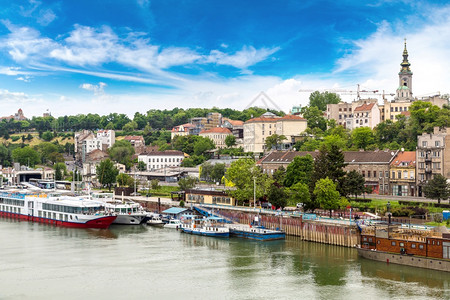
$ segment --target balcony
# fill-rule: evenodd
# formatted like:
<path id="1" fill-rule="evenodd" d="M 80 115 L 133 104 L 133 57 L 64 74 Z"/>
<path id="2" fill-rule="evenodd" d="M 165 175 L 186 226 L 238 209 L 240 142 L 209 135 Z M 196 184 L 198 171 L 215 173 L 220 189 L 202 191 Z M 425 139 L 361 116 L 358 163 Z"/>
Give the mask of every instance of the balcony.
<path id="1" fill-rule="evenodd" d="M 432 169 L 427 167 L 425 170 L 425 173 L 432 173 Z"/>

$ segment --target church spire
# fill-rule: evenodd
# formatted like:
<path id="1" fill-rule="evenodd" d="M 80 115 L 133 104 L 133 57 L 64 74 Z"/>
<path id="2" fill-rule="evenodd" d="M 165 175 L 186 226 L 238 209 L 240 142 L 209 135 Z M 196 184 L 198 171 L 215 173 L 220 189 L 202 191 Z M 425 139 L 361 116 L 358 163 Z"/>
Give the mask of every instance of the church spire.
<path id="1" fill-rule="evenodd" d="M 410 64 L 408 60 L 408 53 L 406 45 L 406 37 L 404 43 L 403 60 L 401 64 L 401 69 L 399 73 L 399 75 L 402 74 L 412 74 L 411 70 L 410 69 Z"/>

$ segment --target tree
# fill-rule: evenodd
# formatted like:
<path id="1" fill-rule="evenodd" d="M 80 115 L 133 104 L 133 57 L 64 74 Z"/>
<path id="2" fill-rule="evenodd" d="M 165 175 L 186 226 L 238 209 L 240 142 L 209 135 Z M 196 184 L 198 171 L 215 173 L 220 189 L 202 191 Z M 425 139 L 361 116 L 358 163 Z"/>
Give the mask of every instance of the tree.
<path id="1" fill-rule="evenodd" d="M 226 146 L 230 148 L 236 145 L 236 137 L 233 135 L 228 135 L 227 137 L 226 135 L 225 142 Z"/>
<path id="2" fill-rule="evenodd" d="M 12 161 L 11 158 L 11 153 L 9 148 L 2 144 L 0 144 L 0 165 L 5 166 L 10 166 Z"/>
<path id="3" fill-rule="evenodd" d="M 130 175 L 123 173 L 119 173 L 116 178 L 116 183 L 117 181 L 118 186 L 126 187 L 130 187 L 134 185 L 134 180 Z"/>
<path id="4" fill-rule="evenodd" d="M 439 204 L 440 204 L 441 199 L 443 200 L 447 200 L 450 196 L 450 186 L 445 177 L 440 174 L 436 174 L 423 188 L 424 193 L 427 198 L 436 199 L 437 199 Z"/>
<path id="5" fill-rule="evenodd" d="M 373 133 L 370 127 L 359 127 L 359 128 L 355 128 L 352 132 L 352 141 L 355 146 L 359 149 L 363 149 L 366 150 L 370 145 L 374 144 L 375 141 Z"/>
<path id="6" fill-rule="evenodd" d="M 316 92 L 311 93 L 309 97 L 309 106 L 312 107 L 317 107 L 319 110 L 324 111 L 327 109 L 327 104 L 337 104 L 341 101 L 340 96 L 335 93 L 331 93 L 327 92 L 320 93 L 319 91 L 314 91 Z"/>
<path id="7" fill-rule="evenodd" d="M 17 148 L 12 151 L 12 157 L 15 162 L 18 162 L 22 165 L 33 167 L 40 162 L 40 158 L 39 153 L 27 145 L 26 147 L 22 148 Z"/>
<path id="8" fill-rule="evenodd" d="M 156 190 L 160 189 L 159 181 L 158 179 L 154 179 L 150 181 L 151 187 L 152 190 Z"/>
<path id="9" fill-rule="evenodd" d="M 285 192 L 284 188 L 280 187 L 275 184 L 270 185 L 270 186 L 268 190 L 267 197 L 270 203 L 276 207 L 279 207 L 284 208 L 287 204 L 287 196 Z"/>
<path id="10" fill-rule="evenodd" d="M 326 130 L 327 126 L 327 122 L 325 118 L 323 116 L 323 111 L 319 109 L 319 108 L 315 106 L 310 106 L 312 107 L 302 107 L 301 112 L 303 116 L 307 121 L 307 127 L 312 130 L 318 128 L 316 129 L 320 129 L 322 132 Z"/>
<path id="11" fill-rule="evenodd" d="M 337 145 L 332 145 L 327 154 L 328 166 L 328 172 L 327 176 L 337 185 L 337 189 L 341 195 L 345 195 L 344 186 L 344 178 L 347 172 L 343 170 L 348 164 L 345 163 L 344 153 L 341 151 Z"/>
<path id="12" fill-rule="evenodd" d="M 145 162 L 141 161 L 139 161 L 137 167 L 139 171 L 146 171 L 147 169 L 147 164 L 146 166 Z"/>
<path id="13" fill-rule="evenodd" d="M 195 185 L 197 181 L 197 180 L 195 177 L 189 176 L 188 177 L 182 178 L 178 181 L 178 184 L 181 190 L 186 191 L 187 189 L 191 189 L 196 186 Z"/>
<path id="14" fill-rule="evenodd" d="M 132 146 L 130 142 L 123 140 L 119 140 L 121 141 L 116 141 L 114 145 L 108 150 L 109 156 L 110 154 L 111 159 L 122 164 L 126 165 L 127 169 L 131 169 L 131 158 L 135 151 L 133 146 Z"/>
<path id="15" fill-rule="evenodd" d="M 42 134 L 42 138 L 43 140 L 48 142 L 52 140 L 54 136 L 52 132 L 50 131 L 46 131 Z"/>
<path id="16" fill-rule="evenodd" d="M 285 135 L 272 134 L 265 139 L 265 149 L 268 151 L 274 148 L 277 149 L 278 147 L 282 142 L 282 141 L 287 139 Z"/>
<path id="17" fill-rule="evenodd" d="M 345 178 L 344 183 L 344 188 L 345 192 L 344 196 L 349 195 L 355 195 L 355 199 L 359 195 L 363 194 L 365 191 L 365 180 L 363 176 L 355 170 L 351 170 L 353 171 L 348 172 Z"/>
<path id="18" fill-rule="evenodd" d="M 201 165 L 200 172 L 200 178 L 204 180 L 209 181 L 211 180 L 212 172 L 214 167 L 213 166 L 210 162 L 205 162 Z"/>
<path id="19" fill-rule="evenodd" d="M 194 144 L 194 155 L 195 155 L 199 156 L 204 154 L 206 151 L 210 150 L 215 149 L 215 145 L 213 141 L 209 138 L 200 138 L 202 139 L 198 139 Z"/>
<path id="20" fill-rule="evenodd" d="M 272 182 L 267 175 L 261 173 L 261 169 L 257 167 L 254 160 L 249 158 L 240 158 L 239 160 L 232 162 L 226 173 L 227 180 L 231 181 L 236 188 L 235 190 L 230 190 L 229 193 L 241 204 L 254 198 L 254 191 L 257 199 L 263 196 Z"/>
<path id="21" fill-rule="evenodd" d="M 291 186 L 287 191 L 288 198 L 288 202 L 290 206 L 296 206 L 297 203 L 303 203 L 305 211 L 310 209 L 311 205 L 311 199 L 308 185 L 305 183 L 301 182 L 297 182 L 297 183 Z"/>
<path id="22" fill-rule="evenodd" d="M 112 186 L 116 181 L 117 175 L 119 174 L 119 170 L 115 167 L 113 162 L 109 159 L 107 159 L 100 162 L 96 169 L 96 172 L 98 180 L 103 186 L 107 186 L 110 191 Z"/>
<path id="23" fill-rule="evenodd" d="M 286 170 L 286 176 L 284 182 L 285 187 L 289 187 L 299 182 L 305 183 L 309 183 L 314 167 L 314 161 L 311 155 L 308 154 L 304 156 L 296 156 L 293 160 L 288 166 Z"/>
<path id="24" fill-rule="evenodd" d="M 53 167 L 54 167 L 55 171 L 55 179 L 58 180 L 62 180 L 67 171 L 67 167 L 66 167 L 65 163 L 61 162 L 57 163 L 55 163 Z"/>
<path id="25" fill-rule="evenodd" d="M 319 204 L 321 208 L 325 209 L 330 211 L 330 218 L 332 210 L 336 210 L 340 207 L 340 203 L 341 197 L 339 193 L 336 189 L 336 185 L 334 184 L 332 180 L 327 177 L 323 179 L 318 180 L 315 186 L 314 193 Z"/>

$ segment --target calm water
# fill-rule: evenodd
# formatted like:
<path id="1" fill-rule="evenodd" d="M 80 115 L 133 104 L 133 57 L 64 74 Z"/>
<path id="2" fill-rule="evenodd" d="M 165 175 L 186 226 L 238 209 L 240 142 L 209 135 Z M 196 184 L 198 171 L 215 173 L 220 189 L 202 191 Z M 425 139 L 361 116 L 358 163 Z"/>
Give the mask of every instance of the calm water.
<path id="1" fill-rule="evenodd" d="M 304 242 L 290 237 L 285 241 L 259 242 L 237 239 L 220 239 L 187 235 L 174 230 L 141 226 L 115 226 L 108 230 L 94 230 L 70 229 L 34 223 L 22 222 L 0 218 L 0 299 L 314 299 L 450 299 L 450 274 L 442 272 L 386 264 L 358 258 L 354 249 Z"/>

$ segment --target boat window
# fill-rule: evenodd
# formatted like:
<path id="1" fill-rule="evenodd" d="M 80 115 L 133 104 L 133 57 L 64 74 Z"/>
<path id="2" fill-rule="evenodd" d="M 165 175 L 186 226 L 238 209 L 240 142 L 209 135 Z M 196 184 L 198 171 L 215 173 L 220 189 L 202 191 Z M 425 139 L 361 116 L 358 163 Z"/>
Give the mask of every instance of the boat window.
<path id="1" fill-rule="evenodd" d="M 373 241 L 372 238 L 369 238 L 369 242 L 372 242 Z"/>
<path id="2" fill-rule="evenodd" d="M 399 243 L 400 247 L 404 247 L 404 243 L 402 242 Z"/>
<path id="3" fill-rule="evenodd" d="M 392 246 L 396 246 L 396 242 L 394 241 L 392 241 L 391 244 Z"/>
<path id="4" fill-rule="evenodd" d="M 440 245 L 440 241 L 437 241 L 437 245 Z"/>
<path id="5" fill-rule="evenodd" d="M 363 241 L 367 241 L 367 238 L 365 237 L 363 237 Z"/>
<path id="6" fill-rule="evenodd" d="M 411 248 L 415 249 L 416 248 L 416 244 L 412 243 L 414 244 L 411 244 Z"/>
<path id="7" fill-rule="evenodd" d="M 424 245 L 420 244 L 419 247 L 419 249 L 424 249 Z"/>
<path id="8" fill-rule="evenodd" d="M 378 239 L 377 244 L 380 244 L 380 240 L 379 241 Z"/>

